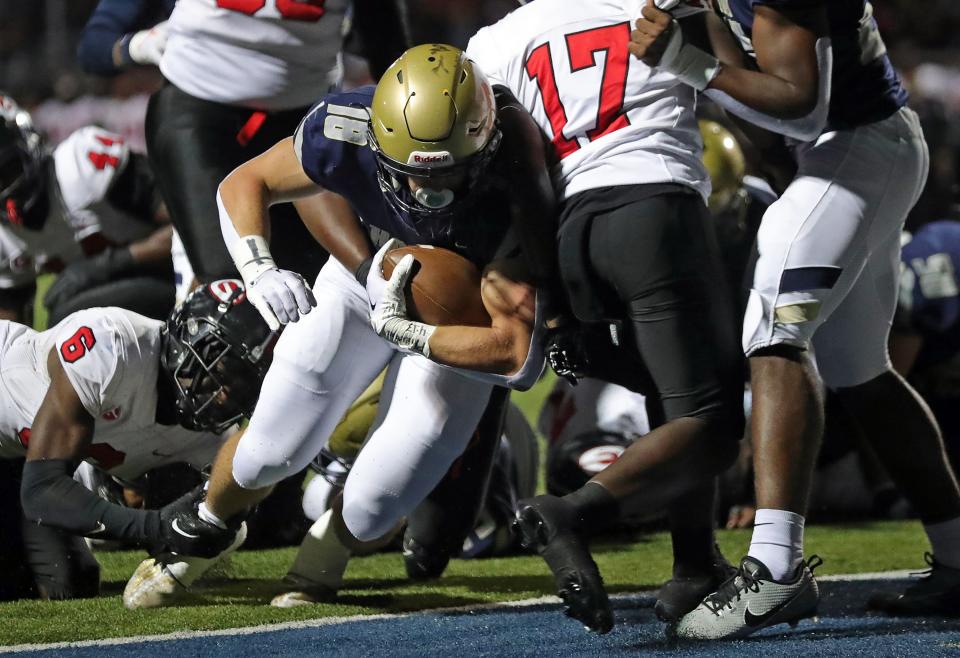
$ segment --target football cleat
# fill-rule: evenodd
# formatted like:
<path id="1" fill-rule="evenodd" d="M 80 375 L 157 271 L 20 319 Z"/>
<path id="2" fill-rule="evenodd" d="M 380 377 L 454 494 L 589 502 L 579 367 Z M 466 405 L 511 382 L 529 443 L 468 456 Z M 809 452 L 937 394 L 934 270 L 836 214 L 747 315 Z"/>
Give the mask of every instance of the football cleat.
<path id="1" fill-rule="evenodd" d="M 142 561 L 128 581 L 123 593 L 123 605 L 128 609 L 154 608 L 175 605 L 188 596 L 190 587 L 214 566 L 239 547 L 246 538 L 246 524 L 242 524 L 233 541 L 224 551 L 212 558 L 189 557 L 170 554 L 165 554 Z"/>
<path id="2" fill-rule="evenodd" d="M 743 558 L 735 575 L 720 586 L 717 592 L 709 595 L 694 610 L 682 617 L 672 631 L 678 639 L 703 640 L 743 638 L 760 629 L 782 623 L 794 625 L 801 619 L 814 616 L 819 602 L 819 590 L 812 571 L 823 562 L 815 555 L 799 566 L 793 579 L 788 581 L 774 581 L 766 565 L 748 556 Z"/>
<path id="3" fill-rule="evenodd" d="M 412 580 L 427 580 L 439 578 L 445 570 L 451 557 L 448 552 L 441 549 L 429 549 L 418 542 L 406 532 L 402 541 L 402 553 L 407 574 Z"/>
<path id="4" fill-rule="evenodd" d="M 288 574 L 283 580 L 283 584 L 291 589 L 274 597 L 271 601 L 270 606 L 281 608 L 290 608 L 321 603 L 329 603 L 336 600 L 337 590 L 329 586 L 314 582 L 299 576 Z"/>
<path id="5" fill-rule="evenodd" d="M 935 557 L 929 552 L 923 557 L 931 569 L 917 574 L 924 577 L 901 592 L 879 592 L 871 596 L 867 606 L 871 609 L 881 611 L 891 615 L 908 616 L 960 616 L 960 569 L 948 567 L 936 561 Z"/>
<path id="6" fill-rule="evenodd" d="M 554 575 L 558 595 L 564 602 L 566 614 L 582 623 L 587 629 L 602 634 L 609 632 L 614 624 L 613 613 L 597 566 L 591 556 L 585 541 L 577 531 L 577 512 L 571 504 L 554 496 L 544 495 L 520 502 L 514 525 L 523 546 L 529 549 L 534 549 L 544 558 Z"/>
<path id="7" fill-rule="evenodd" d="M 723 556 L 716 548 L 714 562 L 707 572 L 690 576 L 675 576 L 662 585 L 658 592 L 658 596 L 654 609 L 657 618 L 664 622 L 673 623 L 697 607 L 706 596 L 718 590 L 722 584 L 734 576 L 738 571 Z"/>

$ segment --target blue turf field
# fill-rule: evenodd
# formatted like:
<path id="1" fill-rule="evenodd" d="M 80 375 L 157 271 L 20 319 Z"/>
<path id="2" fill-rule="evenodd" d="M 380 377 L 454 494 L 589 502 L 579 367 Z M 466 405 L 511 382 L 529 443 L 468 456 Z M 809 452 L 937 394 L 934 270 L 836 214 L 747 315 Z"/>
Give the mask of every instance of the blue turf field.
<path id="1" fill-rule="evenodd" d="M 611 634 L 601 637 L 590 635 L 559 613 L 557 605 L 550 604 L 481 609 L 469 612 L 421 613 L 385 619 L 355 620 L 307 628 L 295 628 L 243 634 L 225 634 L 180 639 L 48 649 L 11 654 L 38 657 L 54 655 L 75 658 L 117 658 L 133 656 L 155 656 L 211 658 L 260 658 L 283 656 L 579 656 L 669 655 L 674 656 L 743 656 L 748 655 L 820 657 L 842 655 L 883 656 L 931 656 L 960 655 L 960 620 L 930 619 L 892 619 L 868 614 L 862 607 L 869 592 L 891 582 L 877 581 L 822 582 L 821 617 L 805 621 L 793 631 L 784 626 L 764 631 L 755 639 L 706 645 L 669 643 L 652 613 L 653 597 L 647 594 L 616 599 L 617 626 Z M 902 588 L 903 580 L 892 585 Z"/>

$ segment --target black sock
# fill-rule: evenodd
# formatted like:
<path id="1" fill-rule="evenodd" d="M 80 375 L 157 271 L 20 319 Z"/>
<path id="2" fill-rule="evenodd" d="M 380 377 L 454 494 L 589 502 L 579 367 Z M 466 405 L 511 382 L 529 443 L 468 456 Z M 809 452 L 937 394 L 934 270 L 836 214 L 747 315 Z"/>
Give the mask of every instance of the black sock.
<path id="1" fill-rule="evenodd" d="M 710 571 L 716 559 L 714 531 L 710 525 L 705 527 L 671 527 L 671 534 L 674 563 L 673 571 L 675 576 L 689 576 L 700 575 Z"/>
<path id="2" fill-rule="evenodd" d="M 580 488 L 564 496 L 563 500 L 570 503 L 576 508 L 578 515 L 579 527 L 586 532 L 596 531 L 607 527 L 617 521 L 620 515 L 619 502 L 603 485 L 590 481 Z"/>

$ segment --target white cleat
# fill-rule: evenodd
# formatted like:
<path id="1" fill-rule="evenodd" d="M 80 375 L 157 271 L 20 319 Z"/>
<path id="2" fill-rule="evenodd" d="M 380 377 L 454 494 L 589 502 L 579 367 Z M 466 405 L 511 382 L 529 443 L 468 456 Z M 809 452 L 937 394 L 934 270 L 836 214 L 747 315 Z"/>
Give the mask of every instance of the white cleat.
<path id="1" fill-rule="evenodd" d="M 328 603 L 336 600 L 337 590 L 331 587 L 322 584 L 311 582 L 303 578 L 289 574 L 282 582 L 291 589 L 272 598 L 270 605 L 279 608 L 290 608 L 321 603 Z"/>
<path id="2" fill-rule="evenodd" d="M 812 572 L 822 562 L 816 555 L 800 565 L 794 578 L 788 581 L 773 581 L 767 566 L 750 556 L 743 558 L 736 575 L 721 585 L 718 591 L 706 597 L 698 607 L 681 618 L 672 632 L 678 639 L 699 640 L 733 639 L 745 637 L 762 628 L 784 623 L 794 626 L 801 619 L 814 616 L 819 602 L 819 590 Z"/>
<path id="3" fill-rule="evenodd" d="M 247 533 L 244 523 L 232 544 L 215 558 L 185 557 L 171 554 L 156 558 L 148 558 L 142 561 L 128 581 L 123 593 L 123 606 L 128 609 L 156 608 L 175 605 L 181 602 L 189 594 L 189 588 L 215 565 L 242 545 Z"/>

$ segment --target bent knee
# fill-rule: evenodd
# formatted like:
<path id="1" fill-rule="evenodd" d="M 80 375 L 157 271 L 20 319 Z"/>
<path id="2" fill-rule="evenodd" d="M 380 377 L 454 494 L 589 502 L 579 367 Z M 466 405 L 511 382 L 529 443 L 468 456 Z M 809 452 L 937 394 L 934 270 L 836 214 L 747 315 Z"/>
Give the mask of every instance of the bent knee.
<path id="1" fill-rule="evenodd" d="M 232 467 L 234 480 L 242 489 L 255 490 L 270 487 L 302 470 L 309 462 L 309 458 L 305 461 L 293 457 L 285 458 L 281 455 L 263 450 L 245 449 L 242 440 L 233 458 Z"/>
<path id="2" fill-rule="evenodd" d="M 395 527 L 403 515 L 395 498 L 385 494 L 364 496 L 351 496 L 345 491 L 342 515 L 344 523 L 348 531 L 360 542 L 368 542 L 378 539 L 386 534 Z"/>

